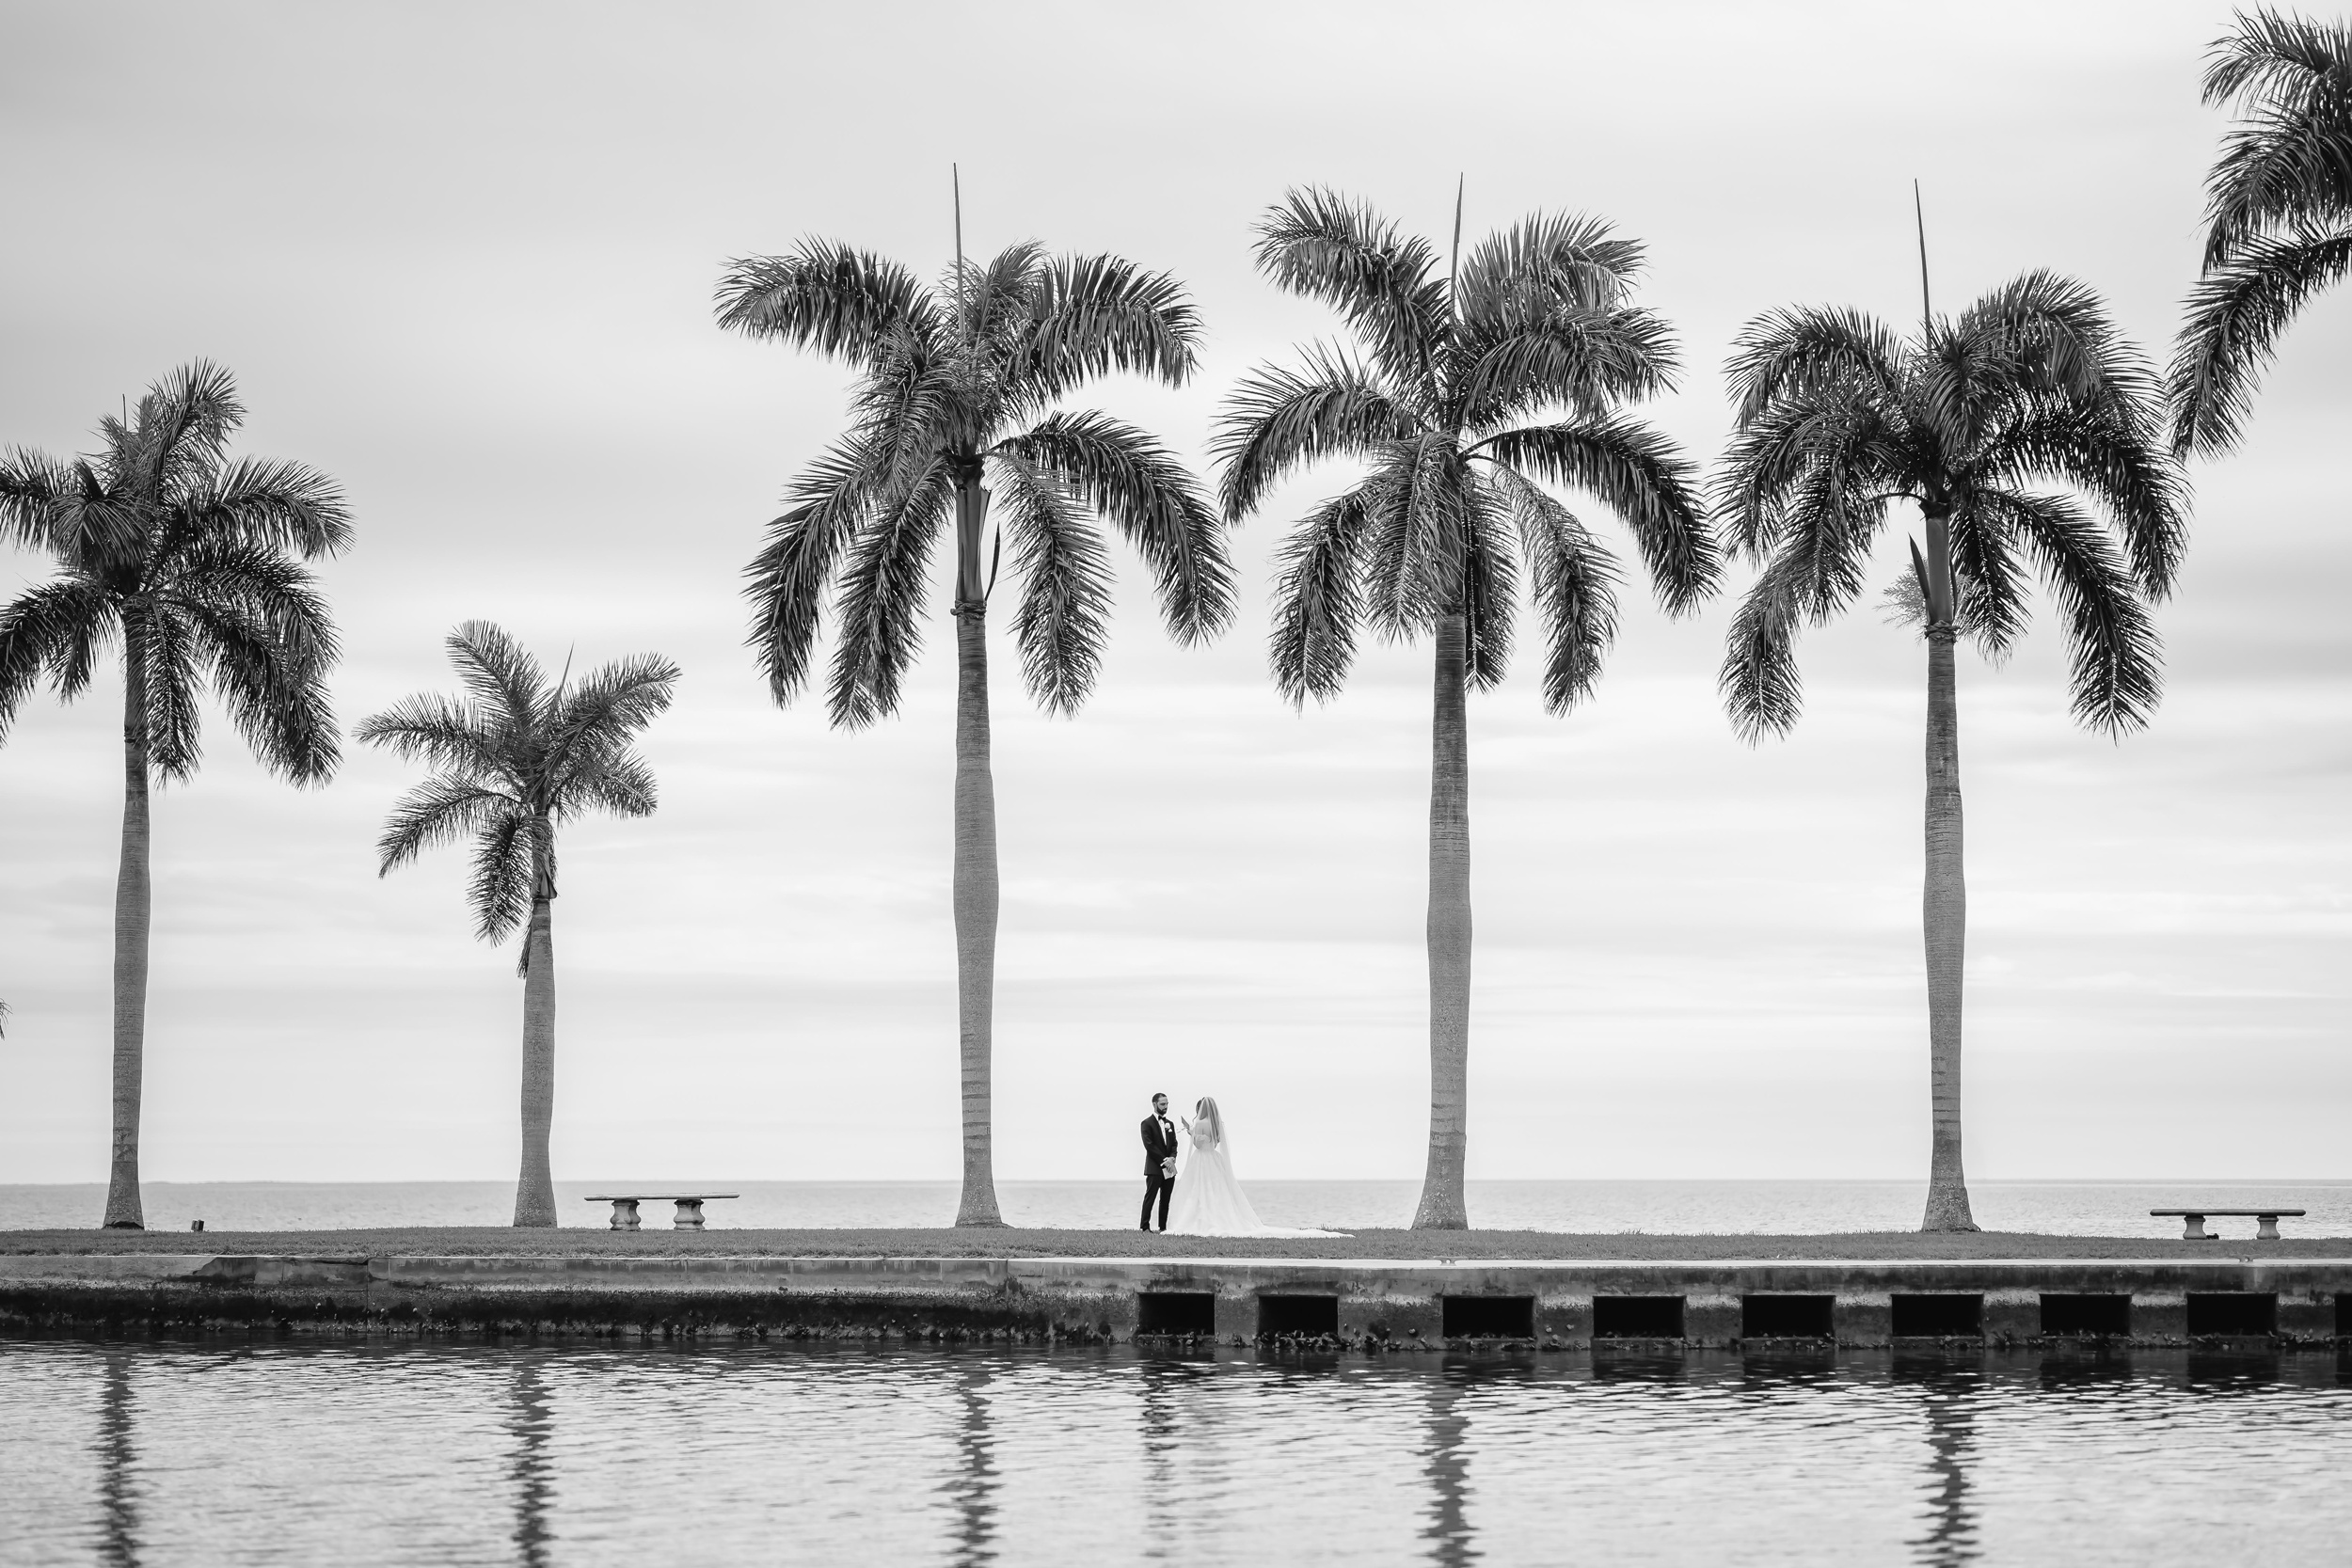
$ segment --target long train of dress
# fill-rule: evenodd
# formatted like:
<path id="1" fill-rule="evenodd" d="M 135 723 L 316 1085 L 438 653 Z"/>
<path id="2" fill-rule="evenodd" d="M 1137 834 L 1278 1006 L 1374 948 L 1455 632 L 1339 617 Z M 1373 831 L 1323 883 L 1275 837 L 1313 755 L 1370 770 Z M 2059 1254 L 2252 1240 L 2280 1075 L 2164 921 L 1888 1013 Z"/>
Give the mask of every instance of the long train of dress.
<path id="1" fill-rule="evenodd" d="M 1190 1152 L 1177 1176 L 1166 1229 L 1168 1234 L 1248 1237 L 1336 1237 L 1345 1232 L 1263 1225 L 1233 1173 L 1229 1151 L 1221 1143 L 1204 1142 L 1202 1132 L 1195 1129 Z"/>

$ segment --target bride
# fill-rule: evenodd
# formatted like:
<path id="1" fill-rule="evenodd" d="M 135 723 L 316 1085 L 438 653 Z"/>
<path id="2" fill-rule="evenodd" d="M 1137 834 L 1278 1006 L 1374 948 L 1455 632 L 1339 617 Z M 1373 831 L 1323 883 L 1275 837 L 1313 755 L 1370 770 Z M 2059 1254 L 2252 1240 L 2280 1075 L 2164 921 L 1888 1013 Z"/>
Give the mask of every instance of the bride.
<path id="1" fill-rule="evenodd" d="M 1308 1237 L 1343 1235 L 1334 1231 L 1271 1227 L 1262 1223 L 1232 1172 L 1230 1137 L 1214 1097 L 1202 1097 L 1196 1105 L 1195 1118 L 1183 1121 L 1192 1148 L 1177 1177 L 1166 1228 L 1168 1234 L 1258 1237 Z"/>

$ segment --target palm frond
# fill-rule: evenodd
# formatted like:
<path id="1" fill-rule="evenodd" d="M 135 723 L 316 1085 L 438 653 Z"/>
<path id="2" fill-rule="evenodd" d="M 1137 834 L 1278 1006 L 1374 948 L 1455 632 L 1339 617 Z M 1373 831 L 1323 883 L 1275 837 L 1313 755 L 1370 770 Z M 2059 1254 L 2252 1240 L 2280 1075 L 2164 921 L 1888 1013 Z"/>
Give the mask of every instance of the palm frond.
<path id="1" fill-rule="evenodd" d="M 863 437 L 827 451 L 792 482 L 788 510 L 771 523 L 762 548 L 746 571 L 745 595 L 755 608 L 750 643 L 757 652 L 774 702 L 787 705 L 805 684 L 821 623 L 823 603 L 838 562 L 885 483 L 873 436 L 862 432 Z"/>
<path id="2" fill-rule="evenodd" d="M 1043 403 L 1065 396 L 1081 385 L 1117 371 L 1150 376 L 1172 387 L 1184 385 L 1196 369 L 1200 322 L 1182 284 L 1168 273 L 1147 271 L 1118 256 L 1098 255 L 1059 258 L 1041 269 L 1025 324 L 1006 373 L 1009 383 Z"/>
<path id="3" fill-rule="evenodd" d="M 945 463 L 935 459 L 910 487 L 879 502 L 865 523 L 840 572 L 836 608 L 837 640 L 830 682 L 829 710 L 834 725 L 861 729 L 896 711 L 902 675 L 920 647 L 919 623 L 926 598 L 926 571 L 930 551 L 947 518 L 950 481 Z"/>
<path id="4" fill-rule="evenodd" d="M 1108 629 L 1112 590 L 1111 569 L 1098 534 L 1081 503 L 1054 474 L 1009 451 L 995 458 L 993 493 L 1023 590 L 1012 624 L 1026 686 L 1033 698 L 1050 714 L 1073 715 L 1092 689 Z"/>
<path id="5" fill-rule="evenodd" d="M 1360 485 L 1319 506 L 1299 523 L 1276 554 L 1270 652 L 1274 679 L 1282 696 L 1298 707 L 1310 697 L 1323 703 L 1339 694 L 1352 662 L 1362 601 L 1360 583 L 1362 545 L 1371 517 L 1368 485 Z"/>
<path id="6" fill-rule="evenodd" d="M 16 447 L 0 458 L 0 542 L 64 555 L 60 517 L 77 489 L 71 466 L 35 450 Z"/>
<path id="7" fill-rule="evenodd" d="M 1563 406 L 1586 417 L 1604 417 L 1616 404 L 1645 399 L 1671 389 L 1677 358 L 1672 330 L 1663 318 L 1645 309 L 1565 304 L 1556 309 L 1469 333 L 1463 348 L 1470 362 L 1461 373 L 1456 401 L 1465 428 L 1488 431 L 1500 422 Z"/>
<path id="8" fill-rule="evenodd" d="M 218 469 L 230 436 L 242 425 L 246 412 L 237 397 L 233 377 L 226 368 L 199 358 L 177 369 L 151 387 L 140 402 L 132 434 L 136 454 L 135 488 L 151 499 L 200 483 Z"/>
<path id="9" fill-rule="evenodd" d="M 1254 252 L 1258 266 L 1279 288 L 1332 306 L 1349 322 L 1382 375 L 1434 404 L 1438 398 L 1434 361 L 1446 330 L 1447 285 L 1429 277 L 1438 258 L 1424 239 L 1406 235 L 1369 208 L 1325 188 L 1293 189 L 1261 219 Z"/>
<path id="10" fill-rule="evenodd" d="M 1999 515 L 1979 505 L 1978 491 L 1947 519 L 1954 587 L 1953 626 L 1957 633 L 1969 637 L 1983 657 L 1996 665 L 2005 661 L 2027 623 L 2023 573 Z M 1915 567 L 1910 575 L 1915 585 L 1918 575 Z"/>
<path id="11" fill-rule="evenodd" d="M 581 768 L 571 778 L 557 803 L 556 816 L 564 819 L 594 807 L 626 818 L 651 816 L 659 805 L 656 781 L 649 765 L 634 752 L 625 749 L 598 757 L 594 766 Z"/>
<path id="12" fill-rule="evenodd" d="M 1820 388 L 1776 400 L 1739 428 L 1711 483 L 1713 517 L 1725 528 L 1737 551 L 1760 563 L 1779 548 L 1791 515 L 1792 497 L 1804 495 L 1810 503 L 1875 529 L 1890 494 L 1904 493 L 1913 483 L 1910 431 L 1890 423 L 1876 398 L 1859 387 L 1838 390 Z"/>
<path id="13" fill-rule="evenodd" d="M 1491 493 L 1491 487 L 1472 480 L 1464 486 L 1467 502 L 1459 605 L 1465 619 L 1465 682 L 1470 690 L 1489 691 L 1506 676 L 1514 646 L 1514 613 L 1518 598 L 1518 563 L 1512 541 L 1509 508 Z"/>
<path id="14" fill-rule="evenodd" d="M 206 689 L 206 671 L 198 638 L 192 633 L 183 611 L 167 602 L 124 614 L 125 662 L 135 661 L 143 692 L 150 764 L 160 778 L 176 783 L 187 782 L 201 761 L 200 707 Z"/>
<path id="15" fill-rule="evenodd" d="M 1802 708 L 1803 682 L 1794 656 L 1794 641 L 1802 618 L 1799 580 L 1807 564 L 1785 554 L 1770 562 L 1741 599 L 1727 638 L 1725 657 L 1719 673 L 1719 688 L 1737 734 L 1752 745 L 1769 735 L 1784 735 L 1794 725 Z"/>
<path id="16" fill-rule="evenodd" d="M 228 709 L 231 722 L 264 767 L 297 784 L 326 783 L 340 762 L 339 730 L 332 714 L 326 681 L 335 650 L 323 603 L 304 590 L 302 608 L 247 600 L 170 600 L 167 613 L 186 628 L 191 644 Z"/>
<path id="17" fill-rule="evenodd" d="M 1490 480 L 1515 519 L 1532 581 L 1532 597 L 1545 634 L 1544 698 L 1547 711 L 1560 716 L 1592 694 L 1604 658 L 1617 629 L 1619 574 L 1608 551 L 1565 505 L 1526 476 L 1498 463 L 1489 468 Z"/>
<path id="18" fill-rule="evenodd" d="M 1448 438 L 1429 434 L 1392 448 L 1363 485 L 1369 524 L 1364 539 L 1364 594 L 1371 624 L 1385 640 L 1404 642 L 1432 628 L 1439 615 L 1462 609 L 1462 579 L 1469 525 L 1465 464 Z"/>
<path id="19" fill-rule="evenodd" d="M 1371 372 L 1336 351 L 1319 345 L 1308 349 L 1303 372 L 1266 366 L 1246 375 L 1226 401 L 1211 440 L 1211 451 L 1221 470 L 1220 499 L 1226 518 L 1237 524 L 1256 508 L 1274 485 L 1299 468 L 1330 455 L 1363 455 L 1393 442 L 1411 438 L 1424 428 L 1422 420 Z"/>
<path id="20" fill-rule="evenodd" d="M 1910 351 L 1890 328 L 1867 313 L 1845 309 L 1792 308 L 1756 317 L 1740 333 L 1725 370 L 1737 419 L 1743 424 L 1761 414 L 1775 399 L 1824 389 L 1867 388 L 1883 400 L 1893 400 L 1903 382 Z"/>
<path id="21" fill-rule="evenodd" d="M 1194 477 L 1150 434 L 1099 412 L 1055 413 L 1027 432 L 999 442 L 993 452 L 1021 459 L 1053 474 L 1076 498 L 1117 528 L 1151 569 L 1166 624 L 1180 644 L 1204 641 L 1229 625 L 1234 612 L 1233 578 L 1222 523 Z"/>
<path id="22" fill-rule="evenodd" d="M 2087 401 L 2036 397 L 1984 431 L 1979 451 L 1968 466 L 1974 483 L 1996 489 L 2053 480 L 2073 484 L 2096 500 L 2119 528 L 2143 593 L 2158 601 L 2169 594 L 2185 550 L 2189 490 L 2177 460 L 2167 451 L 2156 429 L 2157 396 L 2152 388 L 2137 384 Z"/>
<path id="23" fill-rule="evenodd" d="M 294 550 L 306 558 L 339 552 L 348 546 L 351 538 L 350 515 L 340 486 L 333 480 L 299 463 L 240 458 L 180 503 L 202 531 L 226 533 L 262 545 Z"/>
<path id="24" fill-rule="evenodd" d="M 2204 101 L 2213 107 L 2234 103 L 2243 122 L 2228 135 L 2207 182 L 2207 237 L 2203 264 L 2208 273 L 2229 265 L 2241 246 L 2269 231 L 2335 226 L 2352 212 L 2352 25 L 2259 10 L 2235 17 L 2236 31 L 2216 41 L 2204 76 Z"/>
<path id="25" fill-rule="evenodd" d="M 474 834 L 490 834 L 501 821 L 522 815 L 518 802 L 506 793 L 479 784 L 451 777 L 434 777 L 409 790 L 397 800 L 377 842 L 380 877 L 416 860 L 425 850 Z"/>
<path id="26" fill-rule="evenodd" d="M 2182 455 L 2219 456 L 2237 444 L 2263 369 L 2272 361 L 2278 338 L 2313 294 L 2341 281 L 2352 264 L 2352 225 L 2340 224 L 2332 230 L 2248 242 L 2194 286 L 2187 302 L 2187 316 L 2177 340 L 2168 384 L 2173 451 Z"/>
<path id="27" fill-rule="evenodd" d="M 1463 322 L 1513 329 L 1563 309 L 1608 313 L 1622 305 L 1645 263 L 1645 248 L 1639 241 L 1618 237 L 1605 220 L 1588 214 L 1538 213 L 1476 244 L 1463 260 L 1453 284 L 1454 306 Z"/>
<path id="28" fill-rule="evenodd" d="M 1695 469 L 1666 436 L 1646 424 L 1621 416 L 1511 430 L 1489 438 L 1483 449 L 1502 466 L 1590 494 L 1617 515 L 1632 534 L 1660 602 L 1672 615 L 1688 612 L 1721 587 L 1722 561 L 1694 483 Z"/>
<path id="29" fill-rule="evenodd" d="M 546 701 L 548 682 L 543 666 L 504 629 L 487 621 L 469 620 L 460 624 L 445 640 L 445 646 L 461 680 L 479 706 L 485 724 L 496 729 L 529 733 L 538 726 Z"/>
<path id="30" fill-rule="evenodd" d="M 738 258 L 728 263 L 716 291 L 715 309 L 719 326 L 757 338 L 772 339 L 862 365 L 871 363 L 896 336 L 935 338 L 940 326 L 937 309 L 913 273 L 892 261 L 831 241 L 807 237 L 785 256 Z"/>
<path id="31" fill-rule="evenodd" d="M 546 740 L 549 752 L 558 756 L 576 751 L 596 753 L 619 750 L 671 705 L 682 671 L 664 656 L 649 653 L 631 656 L 599 666 L 564 688 Z"/>
<path id="32" fill-rule="evenodd" d="M 1979 505 L 2003 521 L 2036 565 L 2066 625 L 2073 712 L 2077 721 L 2113 736 L 2145 728 L 2161 693 L 2160 639 L 2139 595 L 2131 569 L 2106 535 L 2076 503 L 2066 498 L 2001 491 L 1980 498 Z"/>
<path id="33" fill-rule="evenodd" d="M 45 674 L 61 701 L 72 701 L 87 687 L 98 650 L 118 637 L 120 624 L 118 607 L 103 589 L 84 578 L 69 576 L 40 584 L 0 610 L 0 744 L 8 738 L 17 708 Z"/>
<path id="34" fill-rule="evenodd" d="M 1970 305 L 1954 323 L 1949 337 L 1954 354 L 1964 359 L 1974 407 L 1987 409 L 2046 394 L 2059 396 L 2070 408 L 2100 415 L 2122 433 L 2153 436 L 2153 410 L 2160 400 L 2161 385 L 2149 364 L 2123 336 L 2096 292 L 2076 280 L 2038 268 L 1994 287 Z"/>
<path id="35" fill-rule="evenodd" d="M 421 761 L 462 780 L 509 779 L 509 758 L 502 748 L 503 736 L 493 731 L 477 705 L 436 693 L 419 693 L 400 700 L 385 710 L 362 720 L 354 731 L 356 740 L 388 749 L 404 761 Z"/>
<path id="36" fill-rule="evenodd" d="M 468 883 L 467 900 L 474 914 L 477 938 L 495 944 L 517 930 L 528 916 L 539 870 L 533 852 L 541 847 L 532 815 L 525 809 L 485 810 L 485 823 L 479 832 Z"/>

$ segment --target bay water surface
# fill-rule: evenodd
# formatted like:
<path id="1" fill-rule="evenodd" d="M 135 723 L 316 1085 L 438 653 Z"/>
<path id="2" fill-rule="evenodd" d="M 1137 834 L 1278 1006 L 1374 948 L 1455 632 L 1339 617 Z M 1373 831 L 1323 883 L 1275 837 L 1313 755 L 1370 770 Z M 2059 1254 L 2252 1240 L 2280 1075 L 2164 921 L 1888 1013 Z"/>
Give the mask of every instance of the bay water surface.
<path id="1" fill-rule="evenodd" d="M 1925 1184 L 1909 1181 L 1820 1180 L 1470 1180 L 1470 1220 L 1478 1227 L 1589 1233 L 1822 1234 L 1915 1229 L 1922 1214 Z M 347 1182 L 149 1182 L 142 1189 L 150 1229 L 183 1230 L 199 1218 L 213 1231 L 505 1225 L 512 1217 L 512 1181 Z M 1977 1180 L 1970 1187 L 1977 1220 L 1985 1229 L 2078 1235 L 2178 1237 L 2179 1221 L 2150 1216 L 2149 1209 L 2197 1204 L 2235 1208 L 2273 1204 L 2310 1211 L 2304 1219 L 2284 1221 L 2287 1236 L 2352 1236 L 2352 1180 L 1988 1181 Z M 736 1192 L 739 1199 L 707 1205 L 708 1227 L 944 1227 L 954 1221 L 958 1186 L 948 1181 L 747 1181 L 618 1178 L 556 1183 L 564 1225 L 602 1228 L 611 1210 L 587 1198 L 606 1192 Z M 1273 1225 L 1345 1229 L 1404 1227 L 1411 1218 L 1420 1184 L 1410 1180 L 1250 1180 L 1244 1183 L 1263 1219 Z M 1014 1226 L 1120 1229 L 1136 1224 L 1140 1181 L 1003 1181 L 997 1184 L 1004 1215 Z M 103 1183 L 0 1185 L 0 1229 L 95 1227 L 103 1210 Z M 2252 1235 L 2252 1221 L 2215 1222 L 2223 1235 Z M 645 1224 L 666 1227 L 667 1212 L 648 1205 Z"/>
<path id="2" fill-rule="evenodd" d="M 2344 1560 L 2352 1517 L 2352 1368 L 2332 1354 L 2226 1355 L 2158 1351 L 2074 1359 L 1998 1352 L 1945 1359 L 1826 1350 L 1815 1355 L 1284 1357 L 1259 1354 L 773 1346 L 578 1348 L 273 1341 L 111 1342 L 0 1340 L 0 1564 L 14 1565 L 570 1564 L 2309 1564 Z"/>

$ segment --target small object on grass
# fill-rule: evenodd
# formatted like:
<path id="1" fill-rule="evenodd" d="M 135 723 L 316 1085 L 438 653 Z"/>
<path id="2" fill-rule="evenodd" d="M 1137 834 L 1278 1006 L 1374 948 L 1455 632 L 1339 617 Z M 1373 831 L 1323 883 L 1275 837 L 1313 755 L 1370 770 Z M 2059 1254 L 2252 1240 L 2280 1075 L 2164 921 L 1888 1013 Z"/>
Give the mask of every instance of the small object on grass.
<path id="1" fill-rule="evenodd" d="M 201 1219 L 196 1219 L 191 1222 L 191 1231 L 199 1233 L 205 1231 L 205 1221 Z"/>

